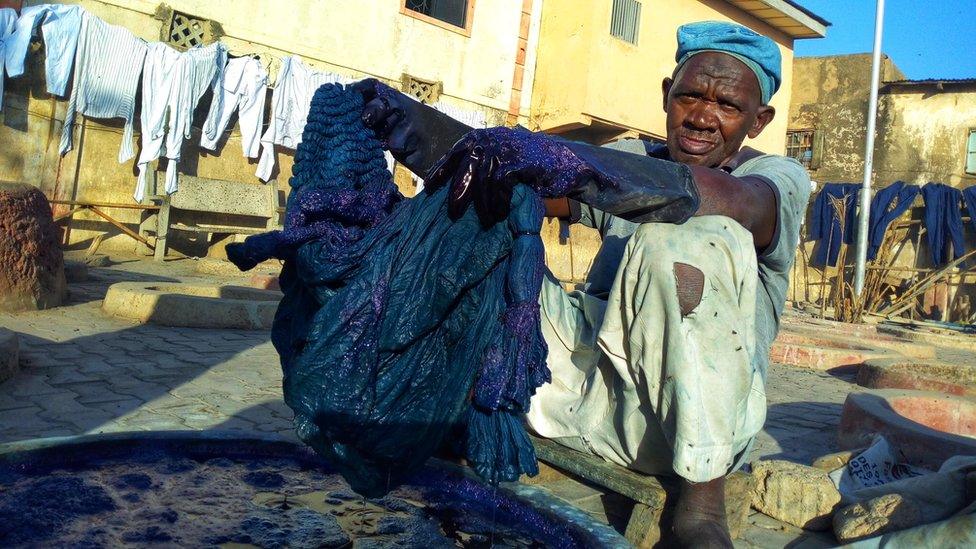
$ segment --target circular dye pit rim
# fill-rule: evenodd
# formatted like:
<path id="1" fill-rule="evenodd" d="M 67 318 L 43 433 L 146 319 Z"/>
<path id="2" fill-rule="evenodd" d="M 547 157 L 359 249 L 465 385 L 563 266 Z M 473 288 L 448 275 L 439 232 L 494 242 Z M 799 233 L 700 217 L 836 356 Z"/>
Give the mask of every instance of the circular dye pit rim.
<path id="1" fill-rule="evenodd" d="M 305 446 L 276 436 L 266 436 L 224 431 L 150 431 L 112 433 L 36 439 L 0 444 L 0 473 L 6 470 L 16 473 L 44 472 L 59 468 L 94 466 L 100 461 L 162 457 L 201 459 L 224 458 L 243 460 L 268 459 L 282 459 L 330 473 L 335 473 L 321 457 Z M 626 548 L 631 546 L 619 533 L 584 512 L 536 488 L 518 483 L 503 483 L 496 488 L 487 487 L 468 469 L 433 458 L 418 475 L 444 480 L 443 490 L 457 489 L 459 497 L 469 497 L 474 489 L 491 493 L 495 501 L 507 500 L 541 516 L 547 521 L 564 529 L 584 547 Z"/>
<path id="2" fill-rule="evenodd" d="M 146 323 L 177 327 L 259 330 L 270 330 L 282 294 L 278 291 L 264 290 L 245 286 L 210 284 L 142 282 L 121 282 L 110 285 L 101 309 L 107 314 Z"/>
<path id="3" fill-rule="evenodd" d="M 869 359 L 859 368 L 856 381 L 860 386 L 876 389 L 906 389 L 932 391 L 968 397 L 976 397 L 976 367 L 935 361 L 915 360 L 908 358 L 898 358 L 894 359 Z"/>
<path id="4" fill-rule="evenodd" d="M 869 445 L 875 434 L 882 434 L 903 454 L 909 463 L 937 470 L 947 458 L 957 455 L 976 455 L 976 399 L 929 391 L 890 389 L 880 389 L 848 394 L 843 407 L 838 433 L 838 440 L 842 449 L 862 448 Z"/>

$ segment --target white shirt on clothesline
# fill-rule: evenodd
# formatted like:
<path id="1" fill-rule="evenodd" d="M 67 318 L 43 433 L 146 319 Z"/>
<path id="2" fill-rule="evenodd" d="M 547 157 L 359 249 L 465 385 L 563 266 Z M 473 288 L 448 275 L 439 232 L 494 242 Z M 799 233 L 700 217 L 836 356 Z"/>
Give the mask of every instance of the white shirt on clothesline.
<path id="1" fill-rule="evenodd" d="M 261 139 L 262 151 L 256 175 L 265 182 L 269 180 L 276 162 L 274 146 L 278 145 L 294 149 L 301 143 L 302 135 L 309 112 L 312 98 L 316 90 L 321 86 L 328 83 L 348 83 L 351 79 L 332 73 L 325 73 L 312 70 L 296 57 L 290 56 L 283 60 L 272 96 L 271 115 L 267 129 Z"/>
<path id="2" fill-rule="evenodd" d="M 257 158 L 260 151 L 260 143 L 267 89 L 268 74 L 260 60 L 249 57 L 242 57 L 229 60 L 225 69 L 222 92 L 222 107 L 218 110 L 218 103 L 213 102 L 206 121 L 207 126 L 214 125 L 215 133 L 212 137 L 204 134 L 201 139 L 200 146 L 209 150 L 216 150 L 218 141 L 226 129 L 233 112 L 237 110 L 241 136 L 241 144 L 244 156 L 250 158 Z"/>
<path id="3" fill-rule="evenodd" d="M 118 162 L 125 162 L 135 155 L 133 147 L 133 128 L 136 91 L 148 45 L 126 28 L 108 24 L 87 12 L 83 12 L 74 64 L 73 77 L 74 82 L 65 117 L 59 151 L 63 155 L 72 148 L 72 137 L 74 118 L 78 114 L 101 119 L 122 118 L 125 122 Z"/>
<path id="4" fill-rule="evenodd" d="M 24 74 L 24 64 L 30 41 L 36 28 L 40 25 L 45 45 L 45 67 L 47 92 L 61 97 L 66 93 L 76 52 L 82 17 L 83 9 L 76 5 L 46 4 L 24 7 L 12 36 L 5 41 L 4 54 L 7 73 L 11 78 Z"/>
<path id="5" fill-rule="evenodd" d="M 5 51 L 8 46 L 8 42 L 16 27 L 17 15 L 16 11 L 11 8 L 0 8 L 0 108 L 2 108 L 4 83 L 5 59 Z"/>
<path id="6" fill-rule="evenodd" d="M 180 159 L 183 140 L 190 136 L 194 110 L 205 91 L 209 89 L 213 91 L 213 109 L 219 111 L 222 107 L 223 72 L 227 62 L 227 49 L 222 43 L 216 43 L 203 47 L 197 47 L 181 53 L 165 44 L 157 42 L 149 45 L 144 62 L 142 81 L 142 109 L 141 116 L 142 148 L 137 165 L 138 179 L 134 195 L 135 201 L 142 201 L 147 191 L 146 171 L 149 163 L 164 154 L 169 160 L 166 172 L 165 190 L 168 195 L 177 191 L 177 167 Z M 203 133 L 212 139 L 216 133 L 217 119 L 211 119 L 204 124 Z"/>

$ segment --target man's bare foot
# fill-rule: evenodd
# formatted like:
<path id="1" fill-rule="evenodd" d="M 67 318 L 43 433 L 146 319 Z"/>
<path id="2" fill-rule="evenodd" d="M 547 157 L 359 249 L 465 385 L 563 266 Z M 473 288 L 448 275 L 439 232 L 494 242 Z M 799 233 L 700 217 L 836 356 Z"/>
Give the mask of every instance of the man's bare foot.
<path id="1" fill-rule="evenodd" d="M 726 519 L 724 477 L 701 483 L 694 483 L 681 479 L 680 491 L 674 514 L 673 527 L 676 540 L 680 547 L 693 548 L 732 548 L 733 546 Z"/>

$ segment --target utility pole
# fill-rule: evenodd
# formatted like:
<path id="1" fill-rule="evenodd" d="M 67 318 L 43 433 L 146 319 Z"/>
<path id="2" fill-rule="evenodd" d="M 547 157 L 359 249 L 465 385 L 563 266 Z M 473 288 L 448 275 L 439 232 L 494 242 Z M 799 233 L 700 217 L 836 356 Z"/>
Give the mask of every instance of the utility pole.
<path id="1" fill-rule="evenodd" d="M 854 291 L 856 296 L 860 297 L 863 291 L 866 267 L 870 211 L 874 148 L 876 129 L 877 109 L 881 56 L 884 9 L 885 0 L 877 0 L 872 68 L 871 89 L 867 117 L 867 127 L 863 181 L 860 196 L 860 203 L 858 223 Z"/>

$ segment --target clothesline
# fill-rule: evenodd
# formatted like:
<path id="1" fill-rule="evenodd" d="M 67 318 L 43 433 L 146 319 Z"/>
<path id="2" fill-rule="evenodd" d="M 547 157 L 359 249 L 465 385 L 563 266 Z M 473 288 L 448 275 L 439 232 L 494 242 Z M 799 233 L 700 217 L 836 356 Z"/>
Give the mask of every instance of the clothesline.
<path id="1" fill-rule="evenodd" d="M 243 156 L 259 159 L 256 176 L 266 183 L 271 178 L 276 162 L 275 146 L 295 150 L 301 139 L 314 90 L 326 83 L 349 84 L 353 78 L 309 68 L 296 55 L 282 58 L 274 81 L 261 59 L 277 65 L 278 57 L 263 53 L 230 57 L 227 46 L 219 42 L 181 52 L 164 43 L 145 41 L 123 27 L 109 24 L 77 5 L 43 4 L 24 8 L 19 17 L 12 8 L 0 8 L 0 105 L 2 109 L 3 71 L 10 77 L 22 76 L 30 39 L 39 31 L 45 41 L 45 70 L 48 93 L 63 98 L 68 92 L 68 83 L 73 79 L 59 149 L 62 155 L 72 149 L 74 121 L 78 114 L 97 119 L 121 119 L 125 122 L 118 159 L 121 164 L 135 157 L 134 133 L 137 91 L 141 89 L 140 130 L 141 150 L 137 163 L 137 178 L 133 198 L 139 203 L 150 193 L 146 173 L 150 162 L 164 156 L 168 161 L 164 187 L 167 194 L 177 193 L 180 153 L 184 140 L 190 137 L 194 110 L 208 90 L 213 96 L 199 143 L 203 149 L 215 150 L 235 110 L 238 114 Z M 486 127 L 485 114 L 438 102 L 433 107 L 472 127 Z M 272 90 L 270 117 L 265 125 L 264 114 L 268 88 Z M 392 172 L 395 161 L 387 152 L 387 166 Z M 423 183 L 418 180 L 418 193 Z"/>

